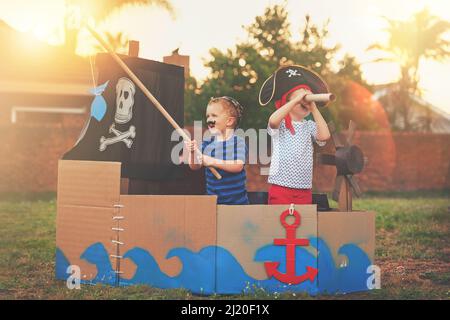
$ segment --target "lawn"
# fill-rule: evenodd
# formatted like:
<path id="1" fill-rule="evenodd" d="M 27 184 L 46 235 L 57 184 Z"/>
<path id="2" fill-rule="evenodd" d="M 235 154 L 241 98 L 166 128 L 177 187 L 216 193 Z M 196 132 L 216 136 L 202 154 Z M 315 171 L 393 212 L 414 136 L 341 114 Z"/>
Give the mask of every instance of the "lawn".
<path id="1" fill-rule="evenodd" d="M 69 290 L 63 281 L 56 281 L 54 277 L 56 201 L 53 194 L 27 195 L 3 195 L 0 200 L 0 299 L 237 299 L 446 299 L 450 299 L 450 232 L 449 191 L 442 192 L 383 194 L 370 194 L 354 201 L 355 209 L 371 210 L 377 212 L 376 225 L 376 253 L 375 264 L 381 267 L 381 290 L 343 295 L 310 297 L 303 294 L 292 294 L 270 295 L 262 291 L 249 295 L 221 296 L 195 296 L 185 290 L 165 290 L 142 286 L 118 288 L 101 285 L 82 285 L 80 290 Z"/>

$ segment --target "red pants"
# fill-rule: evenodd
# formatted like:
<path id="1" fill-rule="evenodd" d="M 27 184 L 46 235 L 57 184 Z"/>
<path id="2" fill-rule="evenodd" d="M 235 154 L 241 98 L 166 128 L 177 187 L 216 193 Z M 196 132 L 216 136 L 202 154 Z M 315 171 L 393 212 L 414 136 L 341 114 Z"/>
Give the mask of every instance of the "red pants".
<path id="1" fill-rule="evenodd" d="M 312 193 L 311 189 L 298 189 L 285 187 L 277 185 L 271 185 L 268 192 L 268 204 L 312 204 Z"/>

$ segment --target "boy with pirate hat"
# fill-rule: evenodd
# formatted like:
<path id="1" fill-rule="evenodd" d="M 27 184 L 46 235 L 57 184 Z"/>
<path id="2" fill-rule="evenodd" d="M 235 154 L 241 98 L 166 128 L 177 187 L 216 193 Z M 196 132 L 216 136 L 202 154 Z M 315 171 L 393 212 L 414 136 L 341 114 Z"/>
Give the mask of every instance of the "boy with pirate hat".
<path id="1" fill-rule="evenodd" d="M 313 141 L 322 146 L 330 136 L 329 129 L 318 108 L 325 106 L 326 102 L 307 102 L 305 96 L 309 94 L 321 94 L 329 92 L 327 85 L 316 73 L 304 67 L 296 65 L 282 66 L 268 78 L 261 87 L 259 98 L 259 103 L 263 106 L 275 100 L 276 111 L 270 117 L 268 123 L 268 132 L 272 139 L 272 155 L 268 181 L 272 185 L 269 189 L 269 204 L 312 204 L 313 146 Z M 305 119 L 310 113 L 315 121 Z"/>

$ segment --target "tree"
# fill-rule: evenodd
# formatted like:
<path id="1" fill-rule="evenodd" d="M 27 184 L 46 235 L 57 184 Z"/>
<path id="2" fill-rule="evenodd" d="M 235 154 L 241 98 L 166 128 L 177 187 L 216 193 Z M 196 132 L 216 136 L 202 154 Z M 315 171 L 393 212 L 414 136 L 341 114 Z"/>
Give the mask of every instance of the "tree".
<path id="1" fill-rule="evenodd" d="M 114 34 L 113 34 L 109 32 L 105 32 L 104 34 L 105 36 L 105 40 L 110 44 L 114 51 L 115 52 L 121 54 L 127 54 L 128 52 L 128 44 L 129 40 L 127 36 L 126 36 L 121 32 Z M 102 46 L 100 45 L 96 45 L 96 50 L 100 52 L 104 50 Z"/>
<path id="2" fill-rule="evenodd" d="M 288 13 L 282 5 L 275 5 L 265 9 L 264 14 L 256 17 L 253 23 L 245 28 L 249 39 L 223 52 L 215 48 L 210 49 L 210 57 L 205 64 L 211 71 L 202 85 L 186 91 L 186 123 L 189 124 L 196 120 L 204 119 L 204 112 L 209 99 L 214 96 L 229 95 L 235 97 L 245 108 L 244 118 L 241 124 L 242 128 L 266 128 L 268 119 L 274 108 L 260 107 L 258 101 L 259 90 L 263 83 L 279 66 L 289 64 L 299 64 L 307 67 L 321 74 L 327 82 L 333 83 L 333 91 L 337 93 L 343 89 L 342 79 L 344 76 L 355 81 L 362 81 L 361 73 L 355 59 L 348 56 L 339 64 L 337 74 L 342 73 L 339 77 L 340 81 L 336 80 L 337 76 L 332 63 L 339 46 L 329 47 L 324 44 L 324 40 L 328 35 L 328 21 L 320 27 L 312 23 L 310 17 L 306 16 L 304 25 L 300 32 L 301 37 L 300 41 L 292 41 Z M 331 110 L 326 109 L 322 111 L 327 119 L 339 118 L 339 108 L 334 104 Z"/>
<path id="3" fill-rule="evenodd" d="M 401 117 L 403 124 L 398 129 L 408 131 L 414 129 L 411 119 L 411 110 L 414 103 L 410 96 L 421 96 L 421 91 L 419 85 L 420 80 L 419 73 L 421 61 L 427 59 L 440 61 L 446 59 L 450 56 L 450 41 L 444 39 L 443 35 L 450 30 L 450 23 L 430 14 L 429 10 L 425 8 L 408 20 L 404 21 L 391 20 L 386 18 L 388 25 L 387 30 L 389 37 L 387 43 L 383 44 L 376 43 L 370 46 L 367 50 L 377 50 L 385 54 L 376 61 L 389 61 L 398 63 L 400 67 L 401 75 L 395 90 L 392 93 L 390 98 L 396 109 L 390 112 L 391 123 L 397 123 L 397 116 Z M 430 131 L 431 122 L 425 119 L 427 130 Z"/>

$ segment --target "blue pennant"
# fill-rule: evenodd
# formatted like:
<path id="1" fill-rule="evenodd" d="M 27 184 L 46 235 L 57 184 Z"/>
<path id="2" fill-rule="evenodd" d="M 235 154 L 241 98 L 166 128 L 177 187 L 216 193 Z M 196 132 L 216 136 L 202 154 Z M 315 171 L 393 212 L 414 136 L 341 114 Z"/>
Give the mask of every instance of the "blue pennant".
<path id="1" fill-rule="evenodd" d="M 102 95 L 102 94 L 106 88 L 109 82 L 109 80 L 103 84 L 97 87 L 90 89 L 90 91 L 95 97 L 91 105 L 91 116 L 93 116 L 96 120 L 100 122 L 103 118 L 106 113 L 107 105 L 105 100 Z"/>

